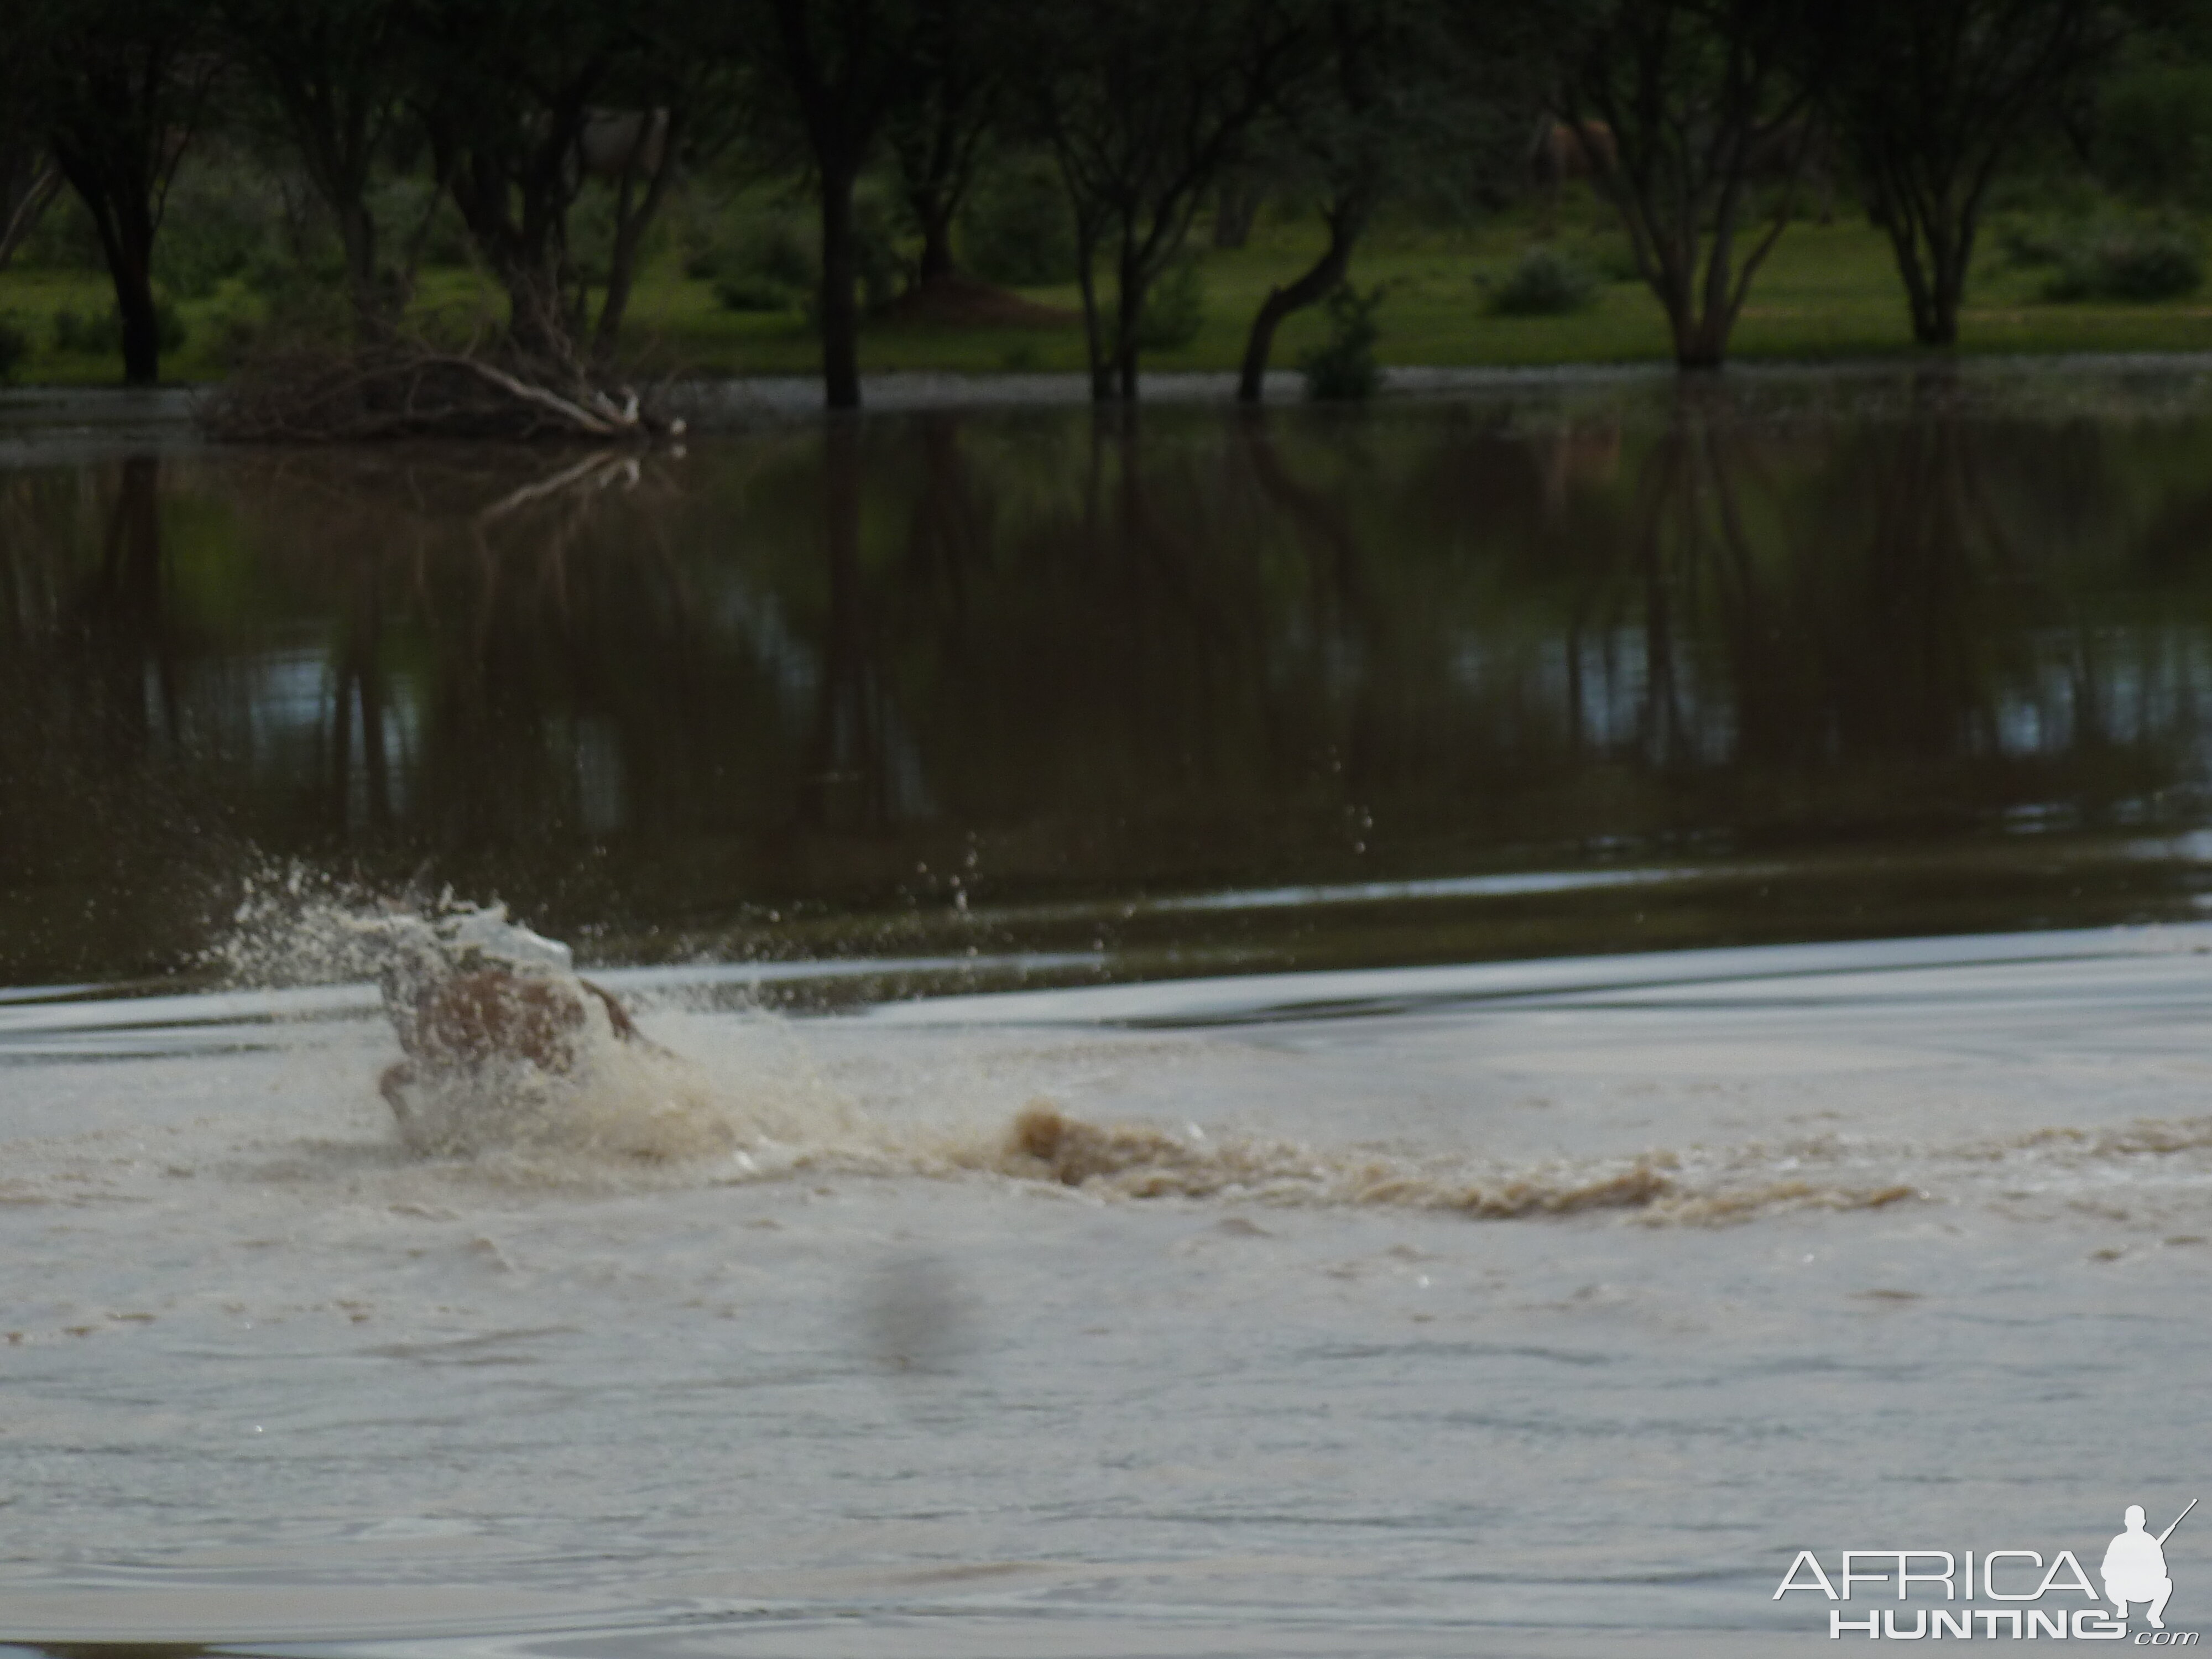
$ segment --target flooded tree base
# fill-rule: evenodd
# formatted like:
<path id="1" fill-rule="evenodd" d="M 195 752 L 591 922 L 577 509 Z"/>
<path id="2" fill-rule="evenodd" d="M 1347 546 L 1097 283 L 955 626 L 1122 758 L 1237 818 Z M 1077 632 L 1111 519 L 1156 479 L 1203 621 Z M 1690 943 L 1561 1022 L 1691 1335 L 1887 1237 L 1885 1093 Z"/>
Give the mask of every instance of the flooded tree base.
<path id="1" fill-rule="evenodd" d="M 198 409 L 200 426 L 217 441 L 247 442 L 346 442 L 422 437 L 625 442 L 680 434 L 685 423 L 660 411 L 628 386 L 607 386 L 578 366 L 521 356 L 438 348 L 417 340 L 393 339 L 336 352 L 325 348 L 297 348 L 270 353 L 247 363 Z"/>

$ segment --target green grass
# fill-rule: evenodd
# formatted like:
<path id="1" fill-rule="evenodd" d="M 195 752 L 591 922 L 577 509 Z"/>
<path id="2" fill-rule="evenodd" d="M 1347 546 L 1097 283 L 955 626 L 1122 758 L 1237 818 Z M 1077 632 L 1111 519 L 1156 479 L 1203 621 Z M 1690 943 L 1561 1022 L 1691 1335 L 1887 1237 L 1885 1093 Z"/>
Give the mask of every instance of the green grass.
<path id="1" fill-rule="evenodd" d="M 1671 350 L 1662 313 L 1647 289 L 1634 279 L 1607 281 L 1590 309 L 1562 317 L 1506 317 L 1487 311 L 1485 285 L 1499 280 L 1537 233 L 1532 212 L 1520 210 L 1468 229 L 1442 230 L 1401 224 L 1378 228 L 1354 260 L 1354 282 L 1388 284 L 1377 354 L 1386 364 L 1455 366 L 1665 361 Z M 1833 225 L 1793 224 L 1760 273 L 1733 339 L 1738 359 L 1830 359 L 1913 351 L 1900 289 L 1887 240 L 1859 217 L 1840 216 Z M 2039 297 L 2044 272 L 2009 268 L 1987 234 L 1961 322 L 1961 349 L 1971 353 L 2212 349 L 2212 295 L 2150 304 L 2056 304 Z M 708 282 L 684 279 L 672 258 L 641 276 L 626 331 L 627 348 L 646 368 L 719 374 L 811 374 L 818 368 L 819 343 L 798 315 L 733 314 L 718 306 Z M 1248 321 L 1269 288 L 1300 270 L 1318 248 L 1314 227 L 1305 222 L 1263 226 L 1243 251 L 1205 253 L 1207 321 L 1191 345 L 1146 356 L 1146 370 L 1231 369 L 1240 362 Z M 963 328 L 876 322 L 864 331 L 860 353 L 865 370 L 1072 371 L 1084 368 L 1082 330 L 1073 319 L 1059 327 Z M 100 274 L 20 270 L 0 273 L 0 310 L 32 334 L 34 351 L 16 375 L 24 383 L 96 384 L 118 379 L 119 358 L 55 351 L 51 317 L 62 306 L 104 314 L 112 298 Z M 182 303 L 191 337 L 164 365 L 166 377 L 187 382 L 222 377 L 229 320 L 256 315 L 259 301 L 234 280 L 207 298 Z M 1584 199 L 1565 208 L 1557 239 L 1600 268 L 1619 270 L 1625 252 L 1601 208 Z M 496 297 L 467 270 L 427 273 L 419 306 L 496 321 Z M 1291 369 L 1323 326 L 1318 308 L 1293 319 L 1279 335 L 1273 364 Z M 1073 312 L 1079 301 L 1073 287 L 1027 290 L 1030 298 Z"/>

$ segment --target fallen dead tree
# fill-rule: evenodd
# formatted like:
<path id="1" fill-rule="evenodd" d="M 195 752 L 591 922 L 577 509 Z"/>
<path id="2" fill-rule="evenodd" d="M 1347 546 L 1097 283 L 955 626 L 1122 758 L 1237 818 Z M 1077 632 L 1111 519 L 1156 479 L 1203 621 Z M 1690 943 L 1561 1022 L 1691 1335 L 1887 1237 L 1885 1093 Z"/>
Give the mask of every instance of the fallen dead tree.
<path id="1" fill-rule="evenodd" d="M 605 386 L 578 366 L 396 337 L 339 350 L 300 347 L 258 353 L 201 401 L 197 412 L 203 428 L 217 440 L 247 442 L 327 442 L 425 437 L 523 440 L 550 438 L 608 442 L 641 441 L 680 434 L 684 427 L 627 386 Z"/>

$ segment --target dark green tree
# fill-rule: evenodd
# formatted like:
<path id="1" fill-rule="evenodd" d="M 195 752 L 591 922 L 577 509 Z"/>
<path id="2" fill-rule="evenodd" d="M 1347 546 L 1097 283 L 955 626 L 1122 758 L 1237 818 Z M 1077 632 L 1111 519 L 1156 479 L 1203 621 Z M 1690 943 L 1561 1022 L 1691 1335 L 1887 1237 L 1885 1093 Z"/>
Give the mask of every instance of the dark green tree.
<path id="1" fill-rule="evenodd" d="M 1867 195 L 1869 213 L 1891 240 L 1907 296 L 1915 339 L 1929 346 L 1954 344 L 1980 217 L 1989 191 L 2004 162 L 2039 131 L 2083 112 L 2098 73 L 2123 38 L 2121 16 L 2102 0 L 1829 0 L 1814 42 L 1832 76 L 1830 96 L 1836 125 Z"/>
<path id="2" fill-rule="evenodd" d="M 1291 0 L 1089 0 L 1036 8 L 1023 41 L 1030 118 L 1057 157 L 1073 210 L 1093 398 L 1134 401 L 1146 301 L 1157 279 L 1182 252 L 1192 219 L 1279 94 L 1312 69 L 1327 37 L 1314 26 L 1313 7 Z M 1110 313 L 1097 289 L 1101 259 L 1115 279 Z"/>
<path id="3" fill-rule="evenodd" d="M 44 108 L 43 64 L 36 40 L 19 37 L 0 64 L 0 269 L 3 270 L 17 247 L 27 238 L 64 182 L 47 143 Z"/>
<path id="4" fill-rule="evenodd" d="M 1577 129 L 1591 155 L 1611 150 L 1616 159 L 1598 177 L 1625 222 L 1637 266 L 1666 311 L 1678 364 L 1686 368 L 1718 366 L 1752 282 L 1784 228 L 1814 136 L 1813 94 L 1805 76 L 1808 19 L 1799 0 L 1600 0 L 1559 87 L 1559 114 Z M 1755 223 L 1761 175 L 1780 186 L 1747 248 L 1738 240 Z"/>
<path id="5" fill-rule="evenodd" d="M 1555 22 L 1559 6 L 1528 3 L 1445 6 L 1434 0 L 1321 0 L 1307 14 L 1319 46 L 1279 90 L 1257 133 L 1257 147 L 1272 162 L 1268 173 L 1296 181 L 1317 198 L 1327 236 L 1322 252 L 1304 271 L 1267 294 L 1250 325 L 1239 378 L 1239 401 L 1259 402 L 1276 332 L 1289 316 L 1328 297 L 1346 281 L 1354 248 L 1382 204 L 1395 191 L 1435 170 L 1438 155 L 1479 159 L 1485 169 L 1501 172 L 1516 160 L 1528 125 L 1540 111 L 1544 71 L 1552 66 L 1547 20 Z"/>
<path id="6" fill-rule="evenodd" d="M 409 0 L 218 0 L 224 50 L 247 72 L 288 145 L 331 216 L 343 254 L 349 296 L 364 328 L 381 327 L 394 319 L 412 291 L 413 249 L 392 264 L 370 198 L 377 169 L 410 117 L 423 70 L 409 24 Z"/>
<path id="7" fill-rule="evenodd" d="M 417 106 L 436 169 L 477 250 L 508 296 L 510 343 L 526 356 L 561 362 L 575 358 L 590 332 L 589 281 L 572 244 L 572 210 L 611 138 L 619 168 L 614 242 L 599 333 L 603 346 L 618 326 L 642 232 L 665 198 L 687 111 L 679 103 L 715 67 L 697 9 L 674 1 L 625 4 L 589 0 L 414 0 L 409 25 L 422 76 Z"/>
<path id="8" fill-rule="evenodd" d="M 757 136 L 770 151 L 785 147 L 804 155 L 819 198 L 821 270 L 817 315 L 821 333 L 825 400 L 830 409 L 856 408 L 860 402 L 858 357 L 859 304 L 855 290 L 860 274 L 853 211 L 855 186 L 884 138 L 891 116 L 929 82 L 928 63 L 941 10 L 926 0 L 757 0 L 739 13 L 731 48 L 751 70 L 750 93 L 763 113 Z"/>
<path id="9" fill-rule="evenodd" d="M 914 79 L 909 94 L 893 106 L 886 132 L 908 211 L 922 239 L 915 279 L 923 286 L 951 276 L 956 268 L 951 232 L 990 140 L 1002 123 L 1013 58 L 1007 50 L 1009 14 L 1006 0 L 916 0 L 920 18 Z"/>
<path id="10" fill-rule="evenodd" d="M 159 377 L 160 340 L 152 273 L 154 247 L 176 169 L 199 122 L 221 63 L 213 52 L 205 7 L 197 0 L 27 0 L 26 32 L 36 48 L 52 153 L 92 216 L 108 267 L 120 319 L 125 380 L 133 385 L 151 384 Z"/>

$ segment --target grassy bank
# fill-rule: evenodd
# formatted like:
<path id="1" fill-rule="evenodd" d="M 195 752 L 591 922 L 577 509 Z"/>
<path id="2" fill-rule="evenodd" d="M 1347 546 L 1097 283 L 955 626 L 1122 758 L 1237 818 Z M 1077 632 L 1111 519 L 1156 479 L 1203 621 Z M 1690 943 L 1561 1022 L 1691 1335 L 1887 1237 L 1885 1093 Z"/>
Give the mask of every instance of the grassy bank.
<path id="1" fill-rule="evenodd" d="M 1490 311 L 1486 295 L 1538 234 L 1533 210 L 1516 210 L 1464 230 L 1385 226 L 1362 251 L 1352 276 L 1360 285 L 1387 284 L 1379 354 L 1386 363 L 1461 366 L 1604 362 L 1665 359 L 1670 349 L 1662 313 L 1644 286 L 1624 274 L 1625 247 L 1594 203 L 1570 204 L 1555 241 L 1606 278 L 1589 308 L 1562 316 L 1505 317 Z M 1817 359 L 1905 353 L 1914 349 L 1887 241 L 1857 215 L 1839 214 L 1832 225 L 1793 224 L 1761 272 L 1735 336 L 1735 355 L 1746 359 Z M 2157 303 L 2057 303 L 2041 297 L 2047 270 L 2012 262 L 1994 234 L 1984 238 L 1962 320 L 1962 349 L 1972 353 L 2212 349 L 2212 290 Z M 718 304 L 709 282 L 686 278 L 672 253 L 642 273 L 627 330 L 628 348 L 644 368 L 717 374 L 812 373 L 819 346 L 799 314 L 733 313 Z M 863 334 L 865 370 L 1076 371 L 1085 362 L 1073 285 L 1022 290 L 1030 298 L 1071 313 L 1060 325 L 978 327 L 877 320 Z M 1203 253 L 1206 320 L 1188 345 L 1148 355 L 1146 367 L 1163 370 L 1232 368 L 1240 359 L 1248 322 L 1269 287 L 1299 271 L 1317 250 L 1314 228 L 1295 223 L 1261 227 L 1243 250 Z M 104 276 L 95 272 L 16 270 L 0 274 L 0 312 L 28 334 L 33 349 L 15 374 L 18 383 L 100 384 L 118 377 L 119 358 L 58 348 L 52 319 L 58 310 L 104 315 L 111 301 Z M 188 340 L 165 360 L 165 375 L 181 381 L 220 379 L 240 326 L 259 316 L 262 301 L 234 278 L 205 297 L 179 302 Z M 496 295 L 472 271 L 445 269 L 426 274 L 418 303 L 424 308 L 497 318 Z M 1290 368 L 1322 332 L 1318 312 L 1293 319 L 1279 337 L 1275 366 Z"/>

